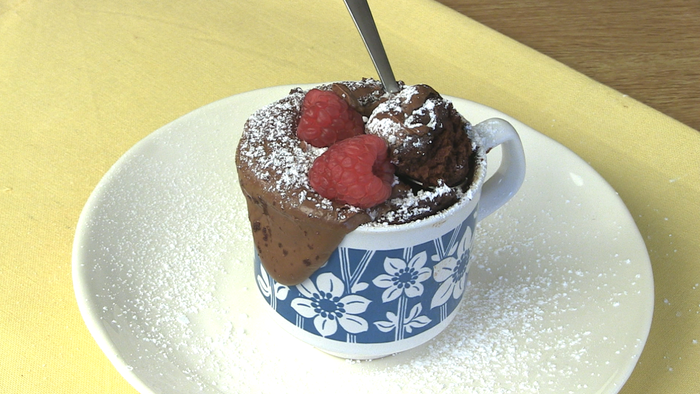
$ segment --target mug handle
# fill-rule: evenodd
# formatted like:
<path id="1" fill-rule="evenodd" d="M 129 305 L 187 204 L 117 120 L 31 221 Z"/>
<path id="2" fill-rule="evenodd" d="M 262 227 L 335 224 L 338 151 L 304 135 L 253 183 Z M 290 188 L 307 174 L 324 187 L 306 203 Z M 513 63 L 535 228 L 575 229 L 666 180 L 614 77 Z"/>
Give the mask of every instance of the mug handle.
<path id="1" fill-rule="evenodd" d="M 494 212 L 514 196 L 522 185 L 525 175 L 525 160 L 523 147 L 519 136 L 511 124 L 505 120 L 498 118 L 493 118 L 484 121 L 474 126 L 475 133 L 481 138 L 483 149 L 487 152 L 497 146 L 502 145 L 502 159 L 498 170 L 484 183 L 479 204 L 478 221 L 482 220 Z"/>

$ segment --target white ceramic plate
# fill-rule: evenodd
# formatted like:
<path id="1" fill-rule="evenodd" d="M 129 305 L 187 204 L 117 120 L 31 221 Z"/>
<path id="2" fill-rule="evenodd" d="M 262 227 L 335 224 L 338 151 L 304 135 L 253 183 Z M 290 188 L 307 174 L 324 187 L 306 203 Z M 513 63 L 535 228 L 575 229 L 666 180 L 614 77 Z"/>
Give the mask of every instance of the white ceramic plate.
<path id="1" fill-rule="evenodd" d="M 635 223 L 615 191 L 586 163 L 564 147 L 514 119 L 489 108 L 461 99 L 451 98 L 459 111 L 475 124 L 494 115 L 509 120 L 521 134 L 528 163 L 526 180 L 519 194 L 502 209 L 479 224 L 473 254 L 474 263 L 460 313 L 448 330 L 423 347 L 395 356 L 366 362 L 341 361 L 296 341 L 270 321 L 254 283 L 252 269 L 252 242 L 243 198 L 239 190 L 233 155 L 245 120 L 255 110 L 285 95 L 291 87 L 276 87 L 241 94 L 207 105 L 161 128 L 137 144 L 112 167 L 89 198 L 78 223 L 73 252 L 74 285 L 79 308 L 93 337 L 120 373 L 141 393 L 334 392 L 338 393 L 461 392 L 616 393 L 629 376 L 643 348 L 652 321 L 653 281 L 649 258 Z M 492 169 L 499 159 L 497 150 L 488 156 Z"/>

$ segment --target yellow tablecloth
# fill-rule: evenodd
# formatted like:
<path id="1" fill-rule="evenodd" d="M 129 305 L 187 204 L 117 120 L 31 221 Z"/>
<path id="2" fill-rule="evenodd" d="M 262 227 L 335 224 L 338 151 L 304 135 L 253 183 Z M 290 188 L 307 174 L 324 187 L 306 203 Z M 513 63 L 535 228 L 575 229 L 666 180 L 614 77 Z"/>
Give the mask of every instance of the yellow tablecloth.
<path id="1" fill-rule="evenodd" d="M 314 1 L 229 0 L 216 2 L 170 1 L 0 0 L 0 317 L 0 393 L 128 393 L 135 392 L 114 369 L 89 334 L 78 311 L 71 280 L 71 247 L 78 217 L 91 191 L 111 165 L 136 142 L 161 126 L 207 103 L 242 92 L 274 85 L 355 79 L 376 74 L 342 1 Z M 478 101 L 508 114 L 563 143 L 589 162 L 619 193 L 633 215 L 646 242 L 653 265 L 656 301 L 652 330 L 640 361 L 622 393 L 700 393 L 700 240 L 700 132 L 693 130 L 528 48 L 430 0 L 376 1 L 370 2 L 396 75 L 408 83 L 428 83 L 442 93 Z"/>

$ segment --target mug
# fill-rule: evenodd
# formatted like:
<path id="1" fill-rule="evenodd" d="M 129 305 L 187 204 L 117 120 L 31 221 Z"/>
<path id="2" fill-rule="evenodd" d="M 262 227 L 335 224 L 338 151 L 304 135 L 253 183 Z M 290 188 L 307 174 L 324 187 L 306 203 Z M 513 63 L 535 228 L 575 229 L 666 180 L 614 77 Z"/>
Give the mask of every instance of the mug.
<path id="1" fill-rule="evenodd" d="M 431 216 L 404 224 L 381 226 L 364 225 L 347 234 L 326 263 L 301 284 L 289 287 L 278 283 L 265 271 L 256 253 L 254 269 L 257 286 L 278 324 L 295 337 L 329 354 L 350 359 L 374 359 L 408 350 L 424 344 L 445 329 L 456 315 L 468 279 L 470 250 L 476 224 L 508 201 L 520 188 L 525 176 L 525 157 L 520 139 L 514 128 L 504 119 L 493 118 L 473 126 L 470 135 L 476 146 L 476 166 L 472 185 L 461 200 L 452 206 Z M 487 152 L 500 145 L 502 149 L 501 165 L 496 172 L 486 181 Z"/>

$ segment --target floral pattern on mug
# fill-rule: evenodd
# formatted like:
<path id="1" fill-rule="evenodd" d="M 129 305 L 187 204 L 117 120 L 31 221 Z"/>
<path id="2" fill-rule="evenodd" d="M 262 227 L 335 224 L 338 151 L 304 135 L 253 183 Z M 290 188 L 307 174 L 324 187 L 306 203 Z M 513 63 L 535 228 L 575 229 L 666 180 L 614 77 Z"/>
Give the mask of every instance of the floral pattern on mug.
<path id="1" fill-rule="evenodd" d="M 432 270 L 424 266 L 427 260 L 427 252 L 422 252 L 411 258 L 408 263 L 402 259 L 386 257 L 384 261 L 384 269 L 386 273 L 380 275 L 373 279 L 372 283 L 377 287 L 386 289 L 382 295 L 382 302 L 386 303 L 394 300 L 404 294 L 410 298 L 422 295 L 424 288 L 422 282 L 430 278 Z"/>
<path id="2" fill-rule="evenodd" d="M 355 334 L 367 331 L 369 326 L 366 320 L 358 315 L 365 312 L 371 301 L 357 294 L 345 294 L 345 286 L 341 280 L 331 273 L 321 273 L 316 279 L 316 284 L 310 278 L 296 286 L 302 297 L 293 299 L 291 303 L 292 308 L 301 316 L 313 319 L 314 326 L 321 336 L 325 337 L 335 334 L 339 326 L 348 333 Z"/>
<path id="3" fill-rule="evenodd" d="M 263 268 L 260 275 L 257 275 L 257 279 L 258 285 L 260 291 L 264 297 L 269 298 L 273 297 L 279 300 L 284 300 L 287 298 L 289 291 L 289 287 L 281 284 L 275 281 L 273 285 L 270 284 L 271 279 L 267 273 Z"/>
<path id="4" fill-rule="evenodd" d="M 459 244 L 456 244 L 448 251 L 447 256 L 433 267 L 433 276 L 436 282 L 442 282 L 431 301 L 431 309 L 446 303 L 450 298 L 459 299 L 464 293 L 469 265 L 468 252 L 471 245 L 472 231 L 468 226 Z M 439 260 L 438 255 L 433 255 L 433 260 Z"/>
<path id="5" fill-rule="evenodd" d="M 288 287 L 277 283 L 268 274 L 256 256 L 255 273 L 259 290 L 271 307 L 285 320 L 300 329 L 329 340 L 348 343 L 386 343 L 403 340 L 429 331 L 449 318 L 456 309 L 464 293 L 469 269 L 470 247 L 477 216 L 473 211 L 467 218 L 439 237 L 421 241 L 407 247 L 391 249 L 360 249 L 340 247 L 332 254 L 328 262 L 301 284 Z"/>
<path id="6" fill-rule="evenodd" d="M 387 320 L 375 321 L 374 325 L 381 331 L 386 333 L 394 331 L 396 340 L 403 339 L 406 333 L 412 333 L 414 329 L 425 327 L 432 321 L 426 316 L 420 316 L 422 309 L 420 301 L 412 307 L 409 313 L 407 313 L 410 298 L 420 297 L 424 291 L 423 283 L 431 277 L 432 269 L 424 267 L 427 260 L 427 254 L 424 250 L 411 258 L 407 248 L 407 254 L 404 259 L 399 258 L 385 257 L 383 265 L 385 272 L 374 278 L 372 282 L 376 287 L 385 289 L 382 294 L 382 302 L 386 304 L 398 299 L 395 313 L 389 310 L 386 314 Z"/>
<path id="7" fill-rule="evenodd" d="M 400 310 L 399 315 L 392 312 L 386 312 L 387 321 L 377 321 L 373 323 L 381 332 L 390 332 L 394 330 L 396 333 L 395 338 L 398 340 L 403 339 L 405 333 L 412 334 L 414 329 L 422 328 L 431 323 L 431 319 L 424 315 L 419 315 L 422 311 L 422 305 L 418 302 L 411 310 L 407 316 L 401 316 L 405 310 Z"/>

